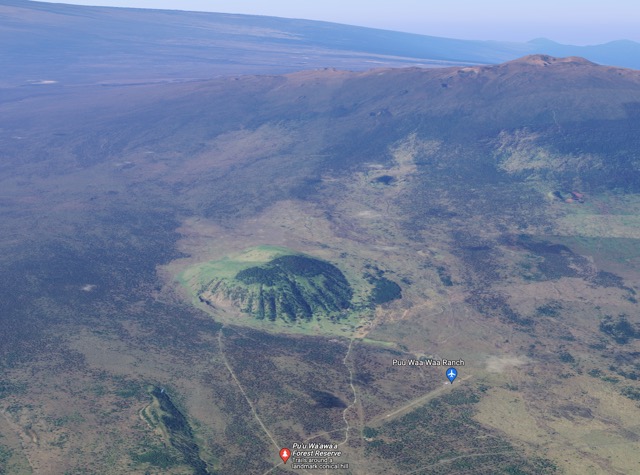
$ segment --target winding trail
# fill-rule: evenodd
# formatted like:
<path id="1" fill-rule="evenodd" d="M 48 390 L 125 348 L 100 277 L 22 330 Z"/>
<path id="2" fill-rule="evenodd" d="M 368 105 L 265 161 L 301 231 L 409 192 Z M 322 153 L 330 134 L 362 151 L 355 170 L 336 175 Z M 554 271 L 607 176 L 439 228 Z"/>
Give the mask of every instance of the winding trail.
<path id="1" fill-rule="evenodd" d="M 230 365 L 223 350 L 224 346 L 223 345 L 222 334 L 224 326 L 218 331 L 218 340 L 221 357 L 225 365 L 242 394 L 250 407 L 254 417 L 273 444 L 275 448 L 279 451 L 281 447 L 258 415 L 254 405 L 247 395 L 243 387 L 237 377 L 233 369 Z"/>
<path id="2" fill-rule="evenodd" d="M 347 417 L 347 412 L 357 404 L 357 393 L 353 381 L 353 371 L 347 362 L 350 356 L 355 339 L 351 338 L 347 351 L 343 359 L 343 363 L 349 372 L 349 384 L 353 393 L 353 402 L 343 410 L 343 419 L 346 427 L 344 428 L 318 433 L 309 437 L 302 442 L 305 443 L 322 436 L 327 436 L 333 433 L 344 431 L 345 436 L 343 441 L 336 445 L 341 446 L 347 443 L 349 439 L 349 431 L 352 429 Z M 275 443 L 275 441 L 271 436 L 256 414 L 252 404 L 247 397 L 243 390 L 241 389 L 243 394 L 252 408 L 254 415 L 261 425 L 264 431 L 270 436 L 271 440 Z M 277 468 L 284 465 L 283 463 L 279 463 L 261 475 L 267 475 L 272 472 Z M 223 357 L 227 366 L 239 387 L 241 387 L 237 379 L 233 373 L 225 358 Z"/>
<path id="3" fill-rule="evenodd" d="M 347 361 L 351 353 L 352 348 L 354 340 L 353 337 L 350 341 L 347 352 L 343 360 L 343 363 L 349 372 L 349 382 L 353 395 L 353 400 L 351 404 L 344 409 L 343 414 L 343 419 L 346 425 L 345 432 L 345 439 L 337 445 L 339 446 L 343 445 L 347 443 L 349 438 L 349 432 L 351 427 L 347 418 L 347 412 L 356 405 L 357 401 L 357 395 L 353 381 L 353 371 L 347 363 Z"/>
<path id="4" fill-rule="evenodd" d="M 282 447 L 276 440 L 272 433 L 268 429 L 259 416 L 253 403 L 248 396 L 236 375 L 233 369 L 229 363 L 224 351 L 224 347 L 222 337 L 224 326 L 218 331 L 218 341 L 220 353 L 224 364 L 248 404 L 255 419 L 273 444 L 278 452 Z M 279 467 L 284 465 L 284 463 L 280 462 L 264 473 L 263 475 L 267 475 Z M 310 473 L 306 470 L 301 470 L 305 473 Z"/>

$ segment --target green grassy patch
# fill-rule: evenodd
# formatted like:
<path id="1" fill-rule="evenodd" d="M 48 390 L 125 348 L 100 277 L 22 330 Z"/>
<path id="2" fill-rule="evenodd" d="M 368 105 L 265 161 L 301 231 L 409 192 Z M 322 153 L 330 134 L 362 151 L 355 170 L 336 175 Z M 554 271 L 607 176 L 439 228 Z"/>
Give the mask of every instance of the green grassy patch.
<path id="1" fill-rule="evenodd" d="M 380 276 L 346 276 L 337 264 L 281 247 L 267 246 L 258 246 L 219 260 L 196 265 L 183 272 L 179 277 L 179 281 L 190 290 L 195 305 L 220 319 L 231 323 L 250 326 L 264 330 L 289 331 L 313 334 L 326 333 L 348 336 L 362 323 L 363 319 L 370 318 L 375 306 L 401 297 L 401 290 L 398 284 Z"/>
<path id="2" fill-rule="evenodd" d="M 153 401 L 142 410 L 140 415 L 150 427 L 161 433 L 166 445 L 172 449 L 162 450 L 152 449 L 143 453 L 132 454 L 132 461 L 139 463 L 147 463 L 161 468 L 165 468 L 184 463 L 193 469 L 195 474 L 206 475 L 210 473 L 205 462 L 200 458 L 200 449 L 194 439 L 194 433 L 186 417 L 175 405 L 165 389 L 157 387 L 149 387 L 149 393 Z M 184 460 L 179 463 L 179 455 Z"/>

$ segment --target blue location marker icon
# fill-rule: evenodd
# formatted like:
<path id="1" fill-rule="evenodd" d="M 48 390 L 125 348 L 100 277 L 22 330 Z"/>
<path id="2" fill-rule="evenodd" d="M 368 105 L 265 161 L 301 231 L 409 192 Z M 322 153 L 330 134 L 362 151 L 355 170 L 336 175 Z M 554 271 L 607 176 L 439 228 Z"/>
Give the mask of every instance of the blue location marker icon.
<path id="1" fill-rule="evenodd" d="M 446 373 L 447 377 L 450 381 L 452 383 L 453 383 L 457 376 L 458 372 L 455 368 L 449 368 Z"/>

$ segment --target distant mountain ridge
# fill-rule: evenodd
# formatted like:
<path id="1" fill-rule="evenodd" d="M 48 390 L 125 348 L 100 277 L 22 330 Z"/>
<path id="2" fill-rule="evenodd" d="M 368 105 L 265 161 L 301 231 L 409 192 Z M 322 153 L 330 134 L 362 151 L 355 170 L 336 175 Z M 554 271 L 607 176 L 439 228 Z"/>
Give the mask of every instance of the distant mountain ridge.
<path id="1" fill-rule="evenodd" d="M 0 56 L 0 82 L 13 84 L 48 79 L 68 83 L 163 80 L 212 77 L 220 75 L 259 74 L 279 74 L 326 67 L 357 70 L 385 67 L 470 65 L 500 63 L 531 54 L 547 54 L 555 56 L 579 56 L 601 64 L 640 69 L 640 44 L 625 40 L 592 46 L 570 46 L 543 39 L 523 43 L 459 40 L 315 21 L 232 14 L 80 6 L 17 0 L 5 0 L 0 7 L 0 41 L 3 46 Z M 49 69 L 51 77 L 41 78 L 42 69 Z"/>

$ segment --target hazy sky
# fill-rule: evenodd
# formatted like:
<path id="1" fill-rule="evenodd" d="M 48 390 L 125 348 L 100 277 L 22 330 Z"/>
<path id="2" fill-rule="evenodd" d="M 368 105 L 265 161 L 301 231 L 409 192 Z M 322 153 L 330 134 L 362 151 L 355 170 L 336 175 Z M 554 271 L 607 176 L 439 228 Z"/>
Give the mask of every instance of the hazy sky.
<path id="1" fill-rule="evenodd" d="M 157 8 L 255 14 L 320 20 L 412 32 L 430 35 L 469 39 L 488 39 L 522 41 L 543 37 L 570 44 L 594 44 L 620 39 L 640 40 L 640 0 L 402 0 L 173 0 L 68 0 L 60 3 L 148 8 Z"/>

